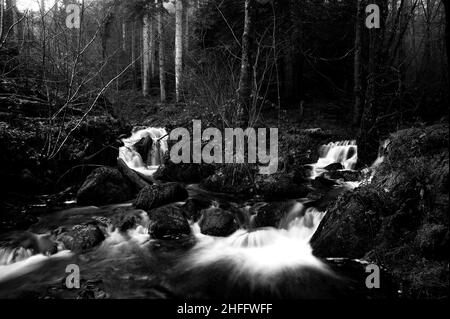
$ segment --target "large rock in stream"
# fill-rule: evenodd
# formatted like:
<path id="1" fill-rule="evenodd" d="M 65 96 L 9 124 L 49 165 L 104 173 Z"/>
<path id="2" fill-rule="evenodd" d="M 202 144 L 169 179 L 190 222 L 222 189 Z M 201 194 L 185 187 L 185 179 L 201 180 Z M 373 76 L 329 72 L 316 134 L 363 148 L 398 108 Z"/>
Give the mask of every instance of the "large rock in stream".
<path id="1" fill-rule="evenodd" d="M 150 221 L 148 230 L 152 238 L 159 239 L 177 239 L 184 235 L 188 235 L 192 233 L 188 222 L 181 209 L 174 205 L 167 205 L 155 209 L 147 213 Z"/>
<path id="2" fill-rule="evenodd" d="M 203 210 L 208 208 L 211 207 L 211 201 L 207 200 L 208 199 L 196 198 L 190 198 L 186 200 L 185 204 L 181 207 L 187 218 L 193 220 L 195 223 L 201 216 L 201 214 Z"/>
<path id="3" fill-rule="evenodd" d="M 262 196 L 267 200 L 271 200 L 291 198 L 297 198 L 304 197 L 309 191 L 308 187 L 303 183 L 298 183 L 294 182 L 294 174 L 290 173 L 276 173 L 269 175 L 256 175 L 255 182 L 257 193 Z"/>
<path id="4" fill-rule="evenodd" d="M 257 228 L 262 227 L 271 227 L 278 228 L 282 220 L 288 215 L 292 208 L 295 202 L 293 201 L 284 201 L 280 202 L 272 202 L 262 206 L 258 205 L 259 207 L 256 208 L 256 214 L 253 221 L 253 227 Z"/>
<path id="5" fill-rule="evenodd" d="M 448 204 L 449 200 L 449 155 L 448 142 L 449 130 L 447 124 L 439 124 L 428 127 L 405 129 L 392 134 L 386 150 L 384 160 L 375 170 L 375 174 L 371 184 L 360 187 L 351 192 L 346 192 L 336 201 L 330 204 L 328 211 L 311 241 L 315 254 L 321 257 L 343 257 L 364 259 L 385 266 L 391 270 L 397 281 L 401 284 L 404 296 L 410 298 L 448 298 L 449 276 L 449 230 L 448 226 L 449 218 Z"/>
<path id="6" fill-rule="evenodd" d="M 199 223 L 200 228 L 202 233 L 207 235 L 216 236 L 221 236 L 223 237 L 228 236 L 235 232 L 239 227 L 237 222 L 233 214 L 225 210 L 218 208 L 205 209 L 207 210 L 202 211 L 202 216 Z"/>
<path id="7" fill-rule="evenodd" d="M 201 181 L 200 187 L 213 192 L 237 194 L 242 195 L 248 195 L 254 193 L 254 177 L 256 170 L 255 166 L 244 164 L 227 164 L 221 166 L 214 174 Z"/>
<path id="8" fill-rule="evenodd" d="M 131 189 L 133 188 L 117 169 L 109 167 L 101 167 L 96 169 L 90 174 L 77 192 L 77 203 L 80 205 L 102 205 L 123 202 L 131 199 L 133 195 Z"/>
<path id="9" fill-rule="evenodd" d="M 161 184 L 150 185 L 142 189 L 139 193 L 134 203 L 134 206 L 139 209 L 142 209 L 148 211 L 154 208 L 164 205 L 179 201 L 185 200 L 188 196 L 188 192 L 181 184 L 177 183 L 167 183 Z"/>
<path id="10" fill-rule="evenodd" d="M 105 238 L 103 233 L 99 227 L 93 224 L 85 224 L 83 225 L 76 225 L 68 230 L 63 232 L 57 237 L 57 241 L 62 242 L 65 248 L 77 253 L 84 252 L 100 244 Z"/>
<path id="11" fill-rule="evenodd" d="M 169 153 L 166 153 L 162 164 L 155 173 L 153 177 L 158 180 L 165 181 L 174 182 L 174 181 L 186 183 L 197 183 L 211 175 L 214 174 L 215 169 L 214 165 L 202 163 L 198 164 L 194 163 L 182 163 L 176 164 L 172 162 L 170 158 Z"/>

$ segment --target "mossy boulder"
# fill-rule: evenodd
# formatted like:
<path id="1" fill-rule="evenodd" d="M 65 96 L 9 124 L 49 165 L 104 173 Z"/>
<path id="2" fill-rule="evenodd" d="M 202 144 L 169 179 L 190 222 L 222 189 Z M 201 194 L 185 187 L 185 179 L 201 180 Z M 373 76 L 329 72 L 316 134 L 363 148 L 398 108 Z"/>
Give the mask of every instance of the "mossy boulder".
<path id="1" fill-rule="evenodd" d="M 255 208 L 256 212 L 253 222 L 253 228 L 266 227 L 271 227 L 278 228 L 283 219 L 288 215 L 294 205 L 294 201 L 281 201 L 279 202 L 273 202 L 260 206 L 262 205 L 257 204 Z"/>
<path id="2" fill-rule="evenodd" d="M 150 185 L 142 189 L 139 193 L 134 203 L 134 206 L 139 209 L 142 209 L 148 211 L 154 208 L 164 205 L 179 201 L 185 200 L 188 196 L 188 192 L 181 184 L 177 183 L 167 183 L 163 184 L 158 184 Z"/>
<path id="3" fill-rule="evenodd" d="M 238 229 L 238 224 L 233 214 L 225 210 L 218 208 L 212 208 L 202 211 L 202 216 L 199 223 L 200 228 L 202 233 L 207 235 L 216 236 L 229 236 Z"/>
<path id="4" fill-rule="evenodd" d="M 268 175 L 262 175 L 258 174 L 255 179 L 256 191 L 259 195 L 263 196 L 267 200 L 274 200 L 290 198 L 298 198 L 303 197 L 309 192 L 309 188 L 304 184 L 294 182 L 294 174 L 290 173 L 283 173 L 276 173 Z"/>
<path id="5" fill-rule="evenodd" d="M 128 182 L 116 168 L 106 167 L 101 167 L 96 169 L 90 174 L 77 192 L 77 203 L 80 205 L 103 205 L 123 202 L 131 199 L 133 195 L 131 190 L 132 188 Z"/>
<path id="6" fill-rule="evenodd" d="M 93 224 L 84 224 L 82 225 L 76 225 L 66 231 L 61 233 L 57 238 L 58 241 L 63 243 L 65 248 L 75 252 L 84 252 L 100 244 L 105 238 L 103 233 L 99 227 Z"/>
<path id="7" fill-rule="evenodd" d="M 228 193 L 246 195 L 253 194 L 255 191 L 255 185 L 254 180 L 257 169 L 255 165 L 241 164 L 229 164 L 222 166 L 212 175 L 203 180 L 200 185 L 205 189 L 213 192 Z"/>
<path id="8" fill-rule="evenodd" d="M 312 245 L 315 254 L 321 257 L 337 257 L 362 258 L 387 266 L 402 286 L 403 293 L 407 297 L 419 298 L 423 297 L 432 298 L 448 297 L 449 268 L 448 257 L 448 231 L 449 213 L 448 209 L 449 193 L 448 173 L 449 169 L 448 124 L 438 124 L 428 127 L 412 128 L 399 131 L 391 135 L 384 156 L 384 160 L 376 169 L 372 183 L 343 194 L 339 199 L 328 207 L 328 212 L 312 239 Z"/>
<path id="9" fill-rule="evenodd" d="M 170 182 L 197 183 L 211 175 L 215 173 L 215 169 L 214 165 L 202 163 L 198 164 L 194 163 L 182 163 L 176 164 L 171 161 L 168 153 L 165 154 L 163 162 L 165 163 L 160 166 L 153 176 L 155 179 Z"/>
<path id="10" fill-rule="evenodd" d="M 159 207 L 149 212 L 148 213 L 150 221 L 148 231 L 152 238 L 159 239 L 177 239 L 183 236 L 191 234 L 191 230 L 188 222 L 180 208 L 174 205 L 167 205 L 165 206 Z"/>

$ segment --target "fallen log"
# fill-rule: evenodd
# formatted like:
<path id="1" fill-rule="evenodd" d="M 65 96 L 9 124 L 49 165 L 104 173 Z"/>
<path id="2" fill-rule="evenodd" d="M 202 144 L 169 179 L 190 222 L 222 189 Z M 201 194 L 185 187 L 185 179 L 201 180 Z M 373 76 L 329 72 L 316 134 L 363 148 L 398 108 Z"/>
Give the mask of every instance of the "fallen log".
<path id="1" fill-rule="evenodd" d="M 152 177 L 145 175 L 137 171 L 134 171 L 139 177 L 145 181 L 150 184 L 158 184 L 161 182 L 159 182 Z"/>
<path id="2" fill-rule="evenodd" d="M 135 187 L 137 191 L 139 191 L 145 187 L 153 183 L 151 181 L 150 183 L 146 180 L 142 179 L 140 175 L 136 172 L 128 167 L 124 161 L 120 158 L 118 158 L 117 161 L 119 171 L 121 172 L 123 176 L 127 178 Z"/>

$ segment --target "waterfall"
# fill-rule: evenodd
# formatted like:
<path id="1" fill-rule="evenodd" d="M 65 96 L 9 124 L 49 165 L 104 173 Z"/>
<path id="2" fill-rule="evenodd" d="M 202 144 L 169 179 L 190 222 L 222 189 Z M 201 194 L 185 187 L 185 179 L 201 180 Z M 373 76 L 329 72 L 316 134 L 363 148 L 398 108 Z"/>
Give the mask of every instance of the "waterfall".
<path id="1" fill-rule="evenodd" d="M 316 162 L 317 167 L 322 168 L 334 163 L 341 163 L 345 169 L 350 170 L 354 169 L 358 158 L 357 155 L 357 149 L 356 140 L 350 141 L 332 142 L 328 144 L 321 146 L 319 150 L 319 159 L 317 163 Z"/>
<path id="2" fill-rule="evenodd" d="M 9 248 L 4 247 L 0 248 L 0 266 L 8 265 L 16 262 L 24 260 L 30 257 L 34 254 L 32 250 L 21 247 L 13 248 Z"/>
<path id="3" fill-rule="evenodd" d="M 193 267 L 213 265 L 222 262 L 230 264 L 236 273 L 248 276 L 254 276 L 256 280 L 262 276 L 268 278 L 286 270 L 301 269 L 307 267 L 321 271 L 328 272 L 327 267 L 312 254 L 312 249 L 309 242 L 325 213 L 312 208 L 305 209 L 301 203 L 295 203 L 285 219 L 286 229 L 282 228 L 278 229 L 270 227 L 251 230 L 240 229 L 228 237 L 214 237 L 201 234 L 198 225 L 194 224 L 193 231 L 197 238 L 198 242 L 189 258 L 187 267 Z"/>
<path id="4" fill-rule="evenodd" d="M 353 170 L 358 160 L 356 140 L 351 140 L 349 141 L 345 141 L 333 142 L 323 145 L 319 149 L 319 158 L 317 162 L 311 165 L 312 169 L 311 174 L 311 179 L 314 179 L 323 173 L 326 172 L 325 167 L 331 164 L 339 163 L 347 170 Z"/>
<path id="5" fill-rule="evenodd" d="M 124 146 L 119 148 L 119 156 L 130 168 L 147 176 L 152 176 L 157 169 L 162 164 L 164 155 L 168 150 L 168 134 L 164 128 L 147 128 L 143 129 L 134 130 L 129 138 L 122 139 Z"/>

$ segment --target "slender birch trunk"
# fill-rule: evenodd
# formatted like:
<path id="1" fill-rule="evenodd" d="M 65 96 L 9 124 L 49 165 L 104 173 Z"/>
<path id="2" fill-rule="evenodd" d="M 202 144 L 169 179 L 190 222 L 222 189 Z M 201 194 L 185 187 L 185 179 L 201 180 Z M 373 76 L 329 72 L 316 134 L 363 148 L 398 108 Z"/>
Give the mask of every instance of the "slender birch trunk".
<path id="1" fill-rule="evenodd" d="M 165 54 L 164 50 L 165 42 L 164 44 L 163 23 L 163 0 L 159 0 L 157 9 L 158 11 L 157 16 L 158 32 L 159 48 L 158 53 L 159 67 L 160 89 L 160 98 L 161 102 L 166 102 L 166 85 L 165 62 Z"/>
<path id="2" fill-rule="evenodd" d="M 148 14 L 145 14 L 143 18 L 142 38 L 143 44 L 143 65 L 142 84 L 142 88 L 143 96 L 148 96 L 149 90 L 149 76 L 150 64 L 149 53 L 150 49 L 149 44 L 149 26 L 150 20 Z"/>
<path id="3" fill-rule="evenodd" d="M 0 41 L 4 40 L 3 39 L 3 35 L 4 31 L 3 27 L 4 19 L 4 0 L 0 0 Z"/>
<path id="4" fill-rule="evenodd" d="M 125 52 L 126 52 L 126 24 L 125 17 L 122 22 L 122 51 Z"/>
<path id="5" fill-rule="evenodd" d="M 241 66 L 238 93 L 238 102 L 237 119 L 239 127 L 247 127 L 248 125 L 251 105 L 252 77 L 251 48 L 252 22 L 252 12 L 255 4 L 255 0 L 245 0 L 245 15 L 244 30 L 242 36 L 242 40 L 241 44 L 242 48 L 241 61 Z"/>
<path id="6" fill-rule="evenodd" d="M 132 24 L 131 35 L 131 61 L 134 62 L 136 61 L 136 36 L 135 31 L 136 27 L 136 23 L 135 20 Z M 136 65 L 137 64 L 133 63 L 132 68 L 133 88 L 135 91 L 136 89 L 136 85 L 137 81 L 136 76 Z"/>
<path id="7" fill-rule="evenodd" d="M 149 41 L 150 41 L 149 47 L 150 52 L 149 53 L 150 67 L 150 71 L 151 75 L 150 79 L 154 79 L 155 77 L 157 65 L 156 67 L 156 59 L 155 55 L 156 51 L 155 44 L 155 32 L 156 34 L 155 22 L 153 17 L 151 17 L 150 26 L 149 37 L 150 37 Z"/>
<path id="8" fill-rule="evenodd" d="M 182 74 L 183 68 L 183 0 L 176 0 L 175 17 L 175 78 L 175 86 L 176 100 L 178 103 L 181 99 Z"/>

